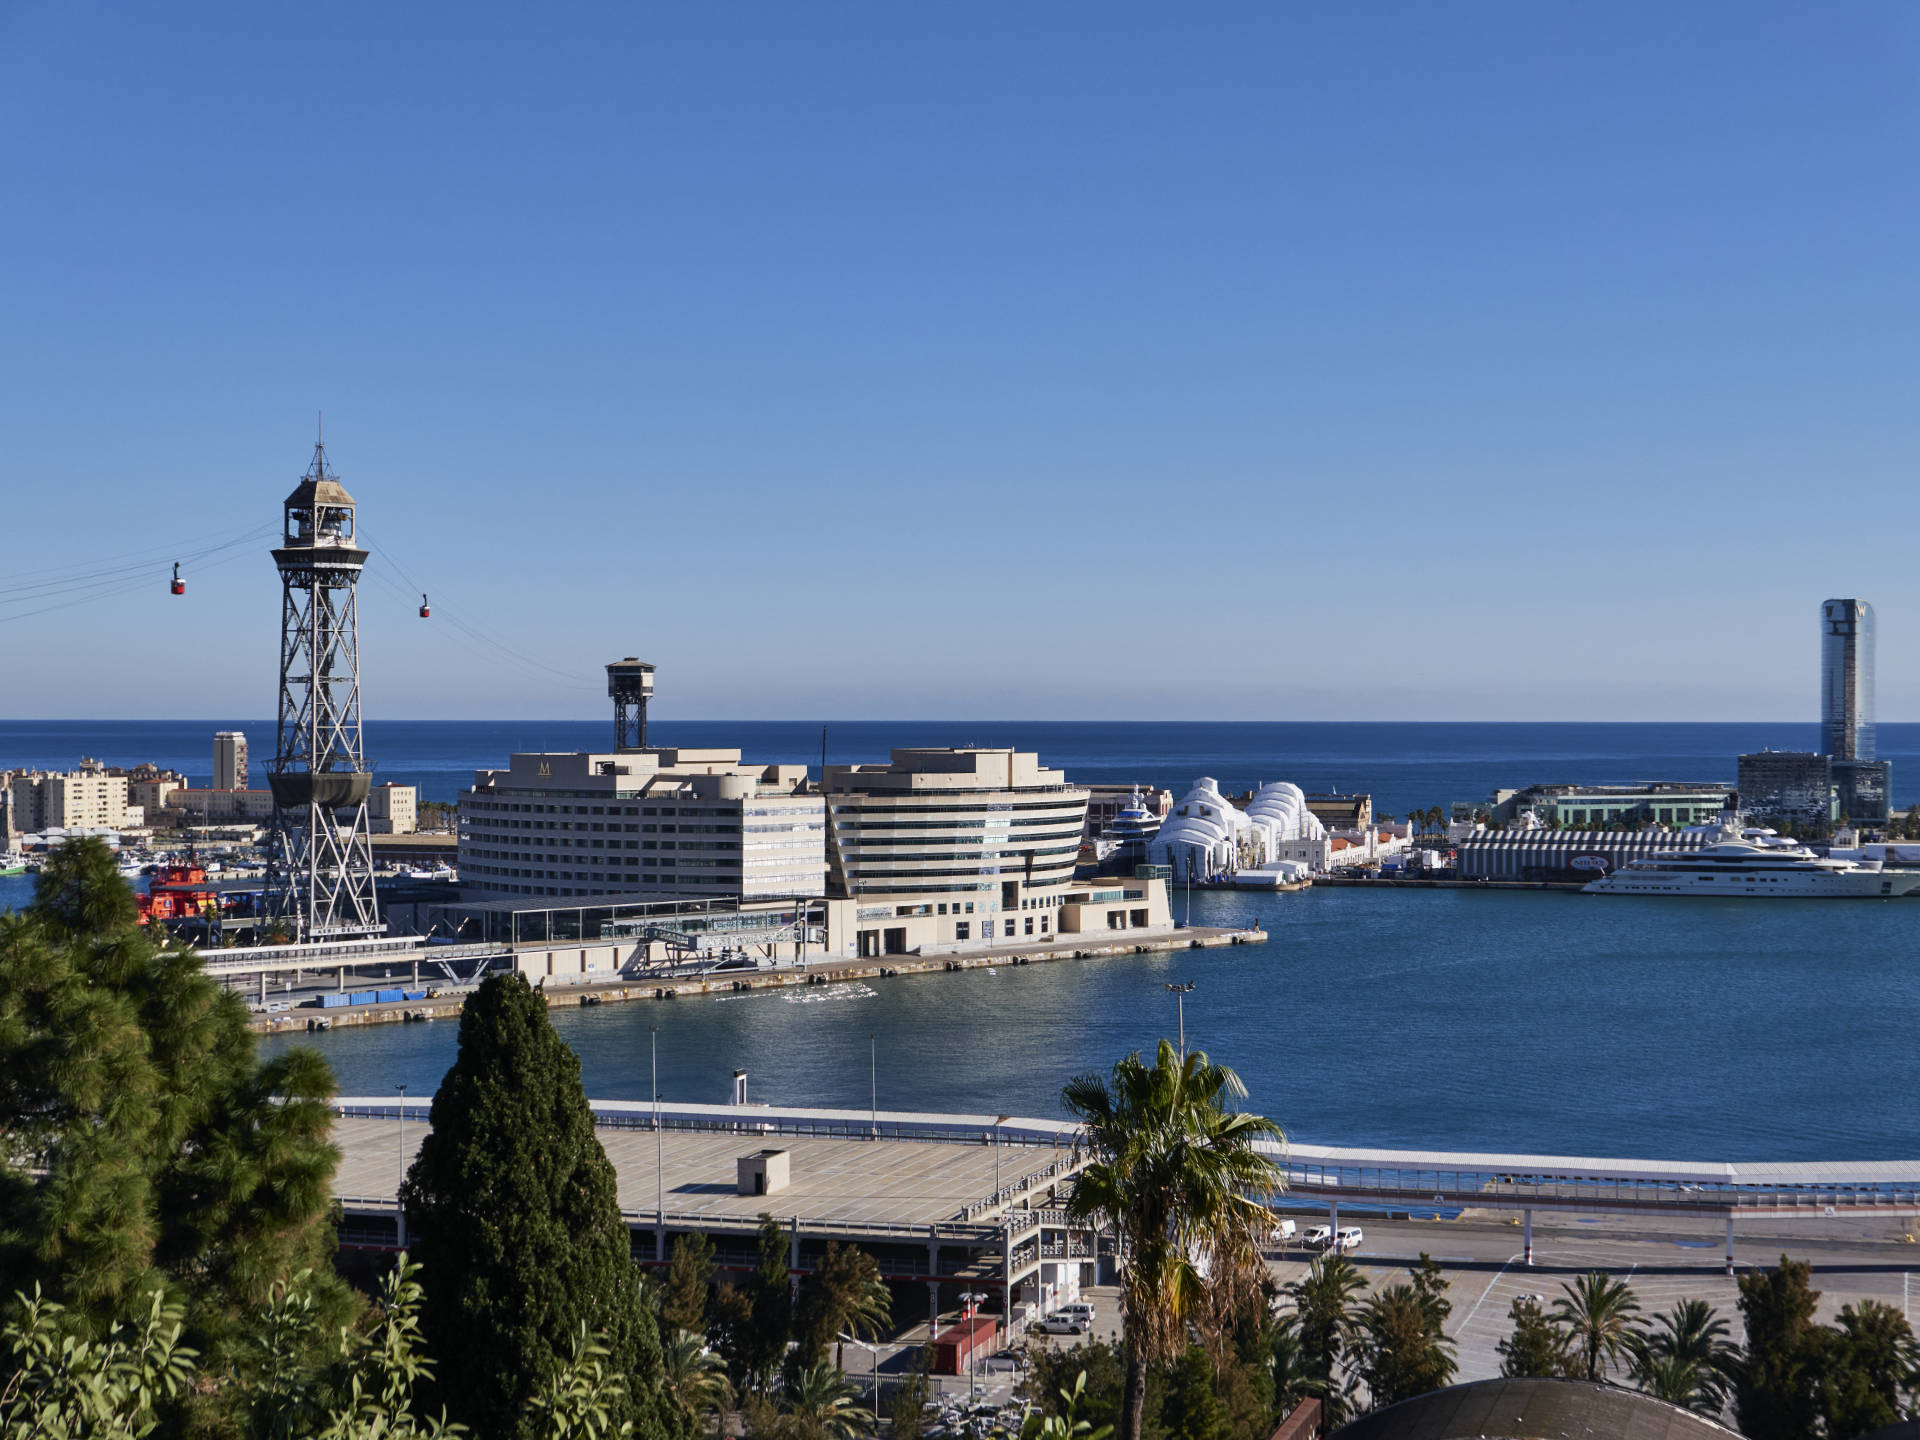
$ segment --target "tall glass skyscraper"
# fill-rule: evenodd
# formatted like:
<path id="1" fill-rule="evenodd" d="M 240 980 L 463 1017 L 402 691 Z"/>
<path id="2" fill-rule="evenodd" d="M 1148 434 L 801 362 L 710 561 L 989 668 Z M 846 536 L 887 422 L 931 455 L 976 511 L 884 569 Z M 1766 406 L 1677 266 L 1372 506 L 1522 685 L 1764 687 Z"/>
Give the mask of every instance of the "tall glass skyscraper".
<path id="1" fill-rule="evenodd" d="M 1825 600 L 1822 607 L 1822 750 L 1836 760 L 1870 761 L 1876 758 L 1874 657 L 1875 623 L 1873 607 L 1865 601 L 1850 598 Z"/>

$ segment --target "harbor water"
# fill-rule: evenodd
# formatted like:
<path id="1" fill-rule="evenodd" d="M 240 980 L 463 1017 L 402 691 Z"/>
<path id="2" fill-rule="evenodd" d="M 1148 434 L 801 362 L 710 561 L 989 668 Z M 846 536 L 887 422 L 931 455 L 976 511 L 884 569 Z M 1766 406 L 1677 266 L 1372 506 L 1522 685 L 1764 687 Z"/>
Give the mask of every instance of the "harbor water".
<path id="1" fill-rule="evenodd" d="M 734 1067 L 747 1069 L 754 1098 L 793 1103 L 890 1107 L 1056 1115 L 1063 1080 L 1176 1032 L 1172 979 L 1195 981 L 1186 1006 L 1189 1038 L 1243 1073 L 1256 1106 L 1302 1141 L 1708 1159 L 1919 1158 L 1920 903 L 1659 900 L 1553 894 L 1334 888 L 1292 895 L 1194 894 L 1196 924 L 1257 918 L 1273 936 L 1266 945 L 880 980 L 864 984 L 555 1011 L 595 1096 L 645 1099 L 657 1025 L 660 1089 L 669 1100 L 721 1101 Z M 1031 747 L 1074 780 L 1186 785 L 1208 773 L 1230 788 L 1287 778 L 1309 789 L 1371 791 L 1382 813 L 1484 797 L 1492 788 L 1545 781 L 1730 780 L 1739 751 L 1813 746 L 1813 725 L 1136 724 L 864 722 L 828 726 L 831 761 L 880 759 L 891 745 L 983 743 Z M 444 801 L 510 751 L 604 746 L 604 722 L 561 722 L 369 722 L 368 742 L 382 774 Z M 254 739 L 256 785 L 272 738 L 268 722 L 0 722 L 0 765 L 70 766 L 84 753 L 118 765 L 150 760 L 204 780 L 212 730 L 239 727 Z M 344 1093 L 431 1092 L 454 1053 L 454 1023 L 343 1029 L 310 1038 L 335 1066 Z M 818 762 L 818 723 L 659 722 L 655 743 L 739 745 L 757 759 Z M 1920 725 L 1881 725 L 1881 753 L 1893 759 L 1896 802 L 1920 799 Z M 0 877 L 0 911 L 30 898 L 32 877 Z"/>
<path id="2" fill-rule="evenodd" d="M 734 1067 L 749 1071 L 750 1098 L 796 1104 L 948 1110 L 1056 1116 L 1064 1080 L 1177 1033 L 1173 980 L 1195 982 L 1185 1001 L 1187 1040 L 1238 1069 L 1257 1108 L 1302 1142 L 1721 1160 L 1920 1158 L 1919 968 L 1914 963 L 1920 904 L 1904 901 L 1677 901 L 1541 892 L 1325 888 L 1293 895 L 1194 894 L 1195 924 L 1257 917 L 1272 935 L 1265 945 L 1127 956 L 769 992 L 555 1010 L 555 1025 L 580 1056 L 585 1086 L 594 1097 L 646 1100 L 656 1038 L 661 1092 L 667 1100 L 721 1103 Z M 347 1094 L 430 1093 L 455 1052 L 456 1021 L 346 1029 L 269 1044 L 311 1043 L 333 1062 Z"/>

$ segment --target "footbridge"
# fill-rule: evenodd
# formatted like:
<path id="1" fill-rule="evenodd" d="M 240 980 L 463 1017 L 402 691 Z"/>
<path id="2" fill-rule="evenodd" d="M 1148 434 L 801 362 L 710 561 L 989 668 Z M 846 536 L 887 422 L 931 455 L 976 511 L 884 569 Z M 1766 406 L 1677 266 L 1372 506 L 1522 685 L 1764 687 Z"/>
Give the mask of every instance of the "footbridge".
<path id="1" fill-rule="evenodd" d="M 745 1245 L 765 1212 L 783 1217 L 795 1237 L 795 1269 L 802 1269 L 800 1235 L 885 1246 L 889 1275 L 961 1282 L 990 1268 L 1000 1285 L 1020 1284 L 1047 1262 L 1095 1261 L 1094 1238 L 1064 1217 L 1073 1177 L 1087 1160 L 1079 1127 L 1062 1120 L 1001 1115 L 601 1100 L 589 1102 L 618 1177 L 620 1202 L 629 1225 L 663 1260 L 669 1233 L 697 1230 L 720 1242 Z M 1281 1215 L 1296 1207 L 1324 1207 L 1337 1230 L 1340 1207 L 1454 1214 L 1469 1209 L 1520 1214 L 1525 1226 L 1525 1263 L 1533 1263 L 1533 1212 L 1637 1214 L 1724 1227 L 1730 1273 L 1735 1222 L 1763 1218 L 1796 1220 L 1920 1216 L 1920 1161 L 1711 1162 L 1358 1148 L 1275 1143 L 1267 1146 L 1286 1182 L 1269 1200 Z M 394 1233 L 398 1223 L 394 1184 L 430 1120 L 431 1100 L 338 1100 L 337 1140 L 352 1139 L 340 1176 L 343 1210 Z M 734 1161 L 762 1148 L 790 1153 L 793 1183 L 780 1195 L 737 1192 Z"/>
<path id="2" fill-rule="evenodd" d="M 1796 1162 L 1709 1162 L 1354 1148 L 1292 1144 L 1270 1148 L 1287 1179 L 1283 1202 L 1325 1204 L 1337 1229 L 1339 1205 L 1438 1212 L 1474 1209 L 1519 1212 L 1525 1227 L 1524 1260 L 1532 1264 L 1532 1218 L 1535 1211 L 1656 1215 L 1724 1223 L 1727 1267 L 1731 1274 L 1734 1224 L 1742 1218 L 1830 1219 L 1845 1216 L 1920 1216 L 1920 1161 Z"/>

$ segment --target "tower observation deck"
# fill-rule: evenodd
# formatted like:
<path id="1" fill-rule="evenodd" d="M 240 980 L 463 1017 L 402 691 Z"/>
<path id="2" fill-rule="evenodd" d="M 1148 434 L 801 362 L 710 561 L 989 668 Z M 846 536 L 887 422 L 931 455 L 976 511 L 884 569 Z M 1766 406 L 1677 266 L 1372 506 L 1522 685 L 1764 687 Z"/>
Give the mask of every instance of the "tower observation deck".
<path id="1" fill-rule="evenodd" d="M 279 700 L 275 756 L 268 777 L 274 803 L 266 893 L 269 919 L 282 922 L 299 941 L 351 938 L 380 932 L 366 807 L 372 781 L 364 760 L 357 644 L 357 581 L 369 554 L 356 537 L 354 501 L 328 466 L 323 444 L 316 442 L 312 463 L 297 488 L 285 499 L 282 543 L 272 551 L 283 585 Z"/>

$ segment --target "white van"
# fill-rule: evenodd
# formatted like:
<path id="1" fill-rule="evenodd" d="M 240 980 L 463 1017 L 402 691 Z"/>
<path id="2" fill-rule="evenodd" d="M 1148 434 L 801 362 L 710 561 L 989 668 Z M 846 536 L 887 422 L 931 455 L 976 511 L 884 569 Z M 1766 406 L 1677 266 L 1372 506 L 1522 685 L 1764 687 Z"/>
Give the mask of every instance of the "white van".
<path id="1" fill-rule="evenodd" d="M 1274 1244 L 1285 1245 L 1294 1238 L 1297 1229 L 1295 1220 L 1289 1219 L 1280 1219 L 1275 1222 L 1270 1232 L 1269 1243 Z"/>
<path id="2" fill-rule="evenodd" d="M 1310 1227 L 1301 1239 L 1307 1248 L 1325 1248 L 1331 1243 L 1333 1236 L 1332 1226 L 1321 1224 Z"/>
<path id="3" fill-rule="evenodd" d="M 1363 1230 L 1359 1227 L 1343 1227 L 1339 1230 L 1333 1249 L 1343 1253 L 1357 1250 L 1363 1241 Z"/>

